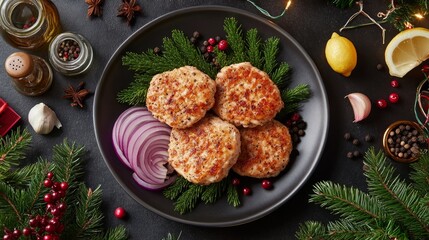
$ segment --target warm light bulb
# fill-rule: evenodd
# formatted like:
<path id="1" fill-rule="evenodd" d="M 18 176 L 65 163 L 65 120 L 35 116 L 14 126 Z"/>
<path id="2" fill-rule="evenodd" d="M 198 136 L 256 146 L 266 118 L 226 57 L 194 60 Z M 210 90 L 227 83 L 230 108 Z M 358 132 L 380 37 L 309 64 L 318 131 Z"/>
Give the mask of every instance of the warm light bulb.
<path id="1" fill-rule="evenodd" d="M 288 9 L 290 6 L 292 2 L 293 1 L 289 0 L 286 5 L 285 9 Z"/>
<path id="2" fill-rule="evenodd" d="M 414 14 L 415 17 L 419 19 L 423 19 L 424 18 L 422 14 L 418 13 Z"/>

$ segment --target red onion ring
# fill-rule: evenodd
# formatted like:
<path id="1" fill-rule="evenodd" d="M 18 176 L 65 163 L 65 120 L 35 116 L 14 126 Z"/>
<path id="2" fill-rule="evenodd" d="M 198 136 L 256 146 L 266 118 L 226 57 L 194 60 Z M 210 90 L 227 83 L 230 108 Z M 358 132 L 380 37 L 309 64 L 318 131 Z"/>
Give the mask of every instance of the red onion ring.
<path id="1" fill-rule="evenodd" d="M 175 180 L 176 176 L 169 176 L 168 171 L 168 147 L 171 128 L 167 125 L 158 121 L 152 115 L 145 107 L 131 107 L 120 114 L 115 123 L 112 130 L 112 138 L 113 144 L 116 154 L 121 161 L 133 171 L 132 177 L 139 185 L 147 189 L 154 190 L 163 188 L 169 185 Z"/>

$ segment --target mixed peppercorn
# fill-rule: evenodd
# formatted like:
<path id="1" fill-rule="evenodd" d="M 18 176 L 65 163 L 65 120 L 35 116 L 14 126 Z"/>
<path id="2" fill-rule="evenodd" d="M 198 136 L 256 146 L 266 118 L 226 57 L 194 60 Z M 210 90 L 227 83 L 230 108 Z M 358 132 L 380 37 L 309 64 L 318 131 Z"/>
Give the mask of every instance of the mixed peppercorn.
<path id="1" fill-rule="evenodd" d="M 65 62 L 68 61 L 72 61 L 78 58 L 80 54 L 80 48 L 79 44 L 75 41 L 71 39 L 66 39 L 59 44 L 58 47 L 57 51 L 59 59 L 60 59 Z"/>
<path id="2" fill-rule="evenodd" d="M 392 155 L 398 158 L 406 160 L 411 160 L 409 159 L 417 158 L 420 152 L 421 145 L 425 143 L 424 137 L 420 130 L 412 125 L 407 123 L 403 123 L 391 129 L 388 133 L 387 141 L 387 145 L 388 149 Z"/>

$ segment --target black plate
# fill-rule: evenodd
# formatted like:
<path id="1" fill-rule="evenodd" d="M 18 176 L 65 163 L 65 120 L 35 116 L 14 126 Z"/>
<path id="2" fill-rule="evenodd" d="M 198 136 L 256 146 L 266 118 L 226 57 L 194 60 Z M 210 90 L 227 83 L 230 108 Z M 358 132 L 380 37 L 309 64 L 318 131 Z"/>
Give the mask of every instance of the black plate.
<path id="1" fill-rule="evenodd" d="M 166 218 L 188 224 L 206 226 L 230 226 L 242 224 L 255 220 L 271 212 L 283 204 L 299 190 L 309 177 L 315 168 L 324 148 L 328 127 L 328 109 L 326 93 L 319 73 L 313 62 L 300 45 L 286 32 L 275 24 L 260 17 L 239 9 L 219 6 L 198 6 L 175 11 L 158 18 L 144 26 L 127 39 L 116 51 L 111 58 L 106 67 L 96 90 L 94 105 L 94 124 L 98 145 L 106 163 L 113 175 L 123 188 L 137 201 L 145 207 Z M 125 52 L 140 52 L 161 45 L 163 37 L 170 37 L 172 29 L 180 29 L 190 36 L 196 29 L 207 37 L 219 35 L 224 37 L 223 24 L 225 17 L 235 17 L 244 29 L 257 28 L 263 39 L 273 36 L 279 37 L 281 41 L 281 58 L 293 67 L 292 85 L 303 83 L 309 84 L 313 93 L 312 99 L 304 104 L 302 115 L 308 122 L 306 135 L 298 147 L 300 154 L 288 167 L 282 175 L 274 180 L 274 189 L 267 191 L 261 188 L 258 180 L 252 187 L 253 194 L 249 197 L 242 197 L 242 206 L 237 208 L 227 205 L 225 198 L 212 205 L 200 204 L 193 212 L 183 215 L 174 212 L 172 202 L 164 198 L 161 192 L 148 191 L 138 186 L 132 178 L 131 173 L 117 158 L 114 151 L 111 138 L 112 128 L 116 119 L 128 106 L 121 105 L 116 100 L 117 93 L 128 86 L 133 77 L 133 73 L 122 66 L 121 59 Z"/>

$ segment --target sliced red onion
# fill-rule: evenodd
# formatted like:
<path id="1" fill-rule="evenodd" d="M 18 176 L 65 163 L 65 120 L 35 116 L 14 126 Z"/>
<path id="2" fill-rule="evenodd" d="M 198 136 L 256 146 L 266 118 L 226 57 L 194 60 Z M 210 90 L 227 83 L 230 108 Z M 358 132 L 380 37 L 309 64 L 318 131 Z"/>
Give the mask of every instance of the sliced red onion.
<path id="1" fill-rule="evenodd" d="M 127 166 L 134 171 L 133 178 L 138 184 L 145 188 L 154 190 L 162 188 L 170 184 L 174 181 L 175 177 L 168 176 L 168 147 L 171 128 L 167 125 L 158 121 L 152 115 L 145 107 L 133 107 L 124 111 L 117 119 L 112 130 L 112 138 L 115 151 L 119 159 Z"/>

